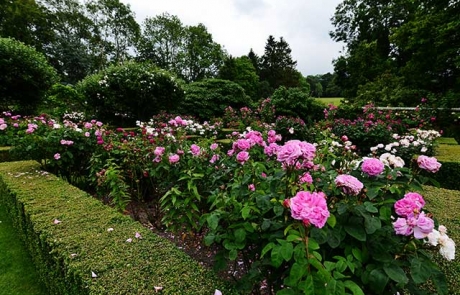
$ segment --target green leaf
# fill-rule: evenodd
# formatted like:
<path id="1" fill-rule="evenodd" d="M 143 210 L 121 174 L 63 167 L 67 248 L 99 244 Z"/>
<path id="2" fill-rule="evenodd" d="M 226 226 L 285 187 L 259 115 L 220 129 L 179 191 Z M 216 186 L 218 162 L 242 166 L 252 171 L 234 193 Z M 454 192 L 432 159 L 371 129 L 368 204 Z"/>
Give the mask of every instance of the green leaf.
<path id="1" fill-rule="evenodd" d="M 436 287 L 436 289 L 438 293 L 438 295 L 447 295 L 448 293 L 448 287 L 447 283 L 446 278 L 443 272 L 437 270 L 433 272 L 432 279 L 433 282 Z"/>
<path id="2" fill-rule="evenodd" d="M 250 216 L 251 208 L 248 206 L 244 206 L 241 211 L 242 218 L 245 220 L 246 219 Z"/>
<path id="3" fill-rule="evenodd" d="M 377 230 L 381 228 L 381 223 L 380 218 L 367 216 L 365 219 L 364 226 L 365 224 L 365 230 L 367 234 L 372 234 Z"/>
<path id="4" fill-rule="evenodd" d="M 375 207 L 373 203 L 369 202 L 365 202 L 364 204 L 366 211 L 370 212 L 371 213 L 378 213 L 378 209 Z"/>
<path id="5" fill-rule="evenodd" d="M 313 278 L 310 274 L 306 279 L 303 290 L 305 295 L 316 295 L 315 288 L 313 280 Z"/>
<path id="6" fill-rule="evenodd" d="M 330 214 L 329 218 L 327 219 L 327 223 L 330 227 L 334 228 L 336 224 L 337 220 L 336 222 L 336 218 L 334 214 Z"/>
<path id="7" fill-rule="evenodd" d="M 387 284 L 389 279 L 388 277 L 382 269 L 373 269 L 369 274 L 369 286 L 378 293 L 383 293 Z"/>
<path id="8" fill-rule="evenodd" d="M 312 250 L 316 250 L 320 249 L 320 247 L 318 243 L 317 243 L 315 239 L 311 238 L 309 239 L 308 240 L 308 249 Z"/>
<path id="9" fill-rule="evenodd" d="M 234 234 L 236 243 L 237 242 L 241 242 L 244 241 L 246 237 L 246 233 L 245 229 L 240 228 L 236 230 L 235 230 Z"/>
<path id="10" fill-rule="evenodd" d="M 278 245 L 274 245 L 274 246 L 271 252 L 271 262 L 274 267 L 280 267 L 283 261 L 283 257 L 281 251 L 282 251 L 281 249 L 282 247 Z"/>
<path id="11" fill-rule="evenodd" d="M 364 295 L 364 293 L 360 287 L 354 282 L 349 280 L 345 281 L 344 280 L 344 284 L 345 288 L 349 289 L 353 294 L 354 295 Z"/>
<path id="12" fill-rule="evenodd" d="M 421 284 L 427 281 L 431 275 L 432 273 L 432 268 L 429 264 L 424 262 L 418 258 L 413 258 L 411 261 L 410 274 L 415 284 Z"/>
<path id="13" fill-rule="evenodd" d="M 207 217 L 206 222 L 207 220 L 208 225 L 212 230 L 216 230 L 219 222 L 220 218 L 214 211 L 212 214 Z"/>
<path id="14" fill-rule="evenodd" d="M 306 266 L 299 263 L 295 262 L 290 269 L 290 271 L 289 276 L 286 278 L 286 282 L 285 280 L 286 285 L 294 287 L 298 285 L 298 283 L 302 278 L 306 272 L 307 271 L 307 267 Z"/>
<path id="15" fill-rule="evenodd" d="M 362 251 L 358 248 L 352 248 L 352 253 L 355 258 L 360 262 L 362 262 Z"/>
<path id="16" fill-rule="evenodd" d="M 214 243 L 215 238 L 216 236 L 212 234 L 208 234 L 210 235 L 206 235 L 204 239 L 205 245 L 208 246 L 209 246 Z"/>
<path id="17" fill-rule="evenodd" d="M 272 242 L 268 243 L 262 250 L 261 255 L 262 257 L 276 245 Z"/>
<path id="18" fill-rule="evenodd" d="M 385 268 L 383 268 L 385 272 L 388 276 L 391 279 L 396 282 L 404 284 L 407 284 L 409 280 L 404 271 L 402 268 L 395 264 L 392 264 L 388 265 L 383 267 Z"/>
<path id="19" fill-rule="evenodd" d="M 389 220 L 391 219 L 391 215 L 392 213 L 390 208 L 386 206 L 382 206 L 379 211 L 380 215 L 380 219 L 383 220 Z"/>
<path id="20" fill-rule="evenodd" d="M 380 186 L 372 186 L 367 188 L 367 194 L 366 194 L 369 199 L 372 200 L 376 197 L 377 197 L 380 190 Z"/>
<path id="21" fill-rule="evenodd" d="M 285 244 L 281 245 L 281 249 L 280 251 L 281 255 L 285 261 L 289 261 L 291 259 L 293 252 L 293 247 L 292 243 L 283 243 Z"/>
<path id="22" fill-rule="evenodd" d="M 363 224 L 361 224 L 354 222 L 344 226 L 345 231 L 351 236 L 360 241 L 366 241 L 366 232 L 362 225 Z M 352 219 L 354 218 L 349 218 Z"/>
<path id="23" fill-rule="evenodd" d="M 231 251 L 230 249 L 229 255 L 229 259 L 233 261 L 237 258 L 237 251 L 236 249 L 232 249 Z"/>

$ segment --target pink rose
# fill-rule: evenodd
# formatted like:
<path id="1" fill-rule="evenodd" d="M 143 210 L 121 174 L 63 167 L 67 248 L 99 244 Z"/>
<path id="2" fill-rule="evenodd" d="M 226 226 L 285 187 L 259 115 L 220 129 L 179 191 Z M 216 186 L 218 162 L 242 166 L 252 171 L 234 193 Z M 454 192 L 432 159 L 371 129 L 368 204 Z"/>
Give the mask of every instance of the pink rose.
<path id="1" fill-rule="evenodd" d="M 248 187 L 249 190 L 251 191 L 255 191 L 255 185 L 253 184 L 249 184 Z"/>
<path id="2" fill-rule="evenodd" d="M 244 164 L 249 158 L 249 153 L 245 151 L 242 151 L 237 154 L 236 158 L 239 163 Z"/>
<path id="3" fill-rule="evenodd" d="M 162 156 L 165 150 L 165 148 L 163 147 L 156 147 L 154 151 L 154 154 L 157 156 Z"/>
<path id="4" fill-rule="evenodd" d="M 418 166 L 422 169 L 426 170 L 429 172 L 434 173 L 438 172 L 441 167 L 441 163 L 439 163 L 435 157 L 429 157 L 424 155 L 420 155 L 417 159 Z"/>
<path id="5" fill-rule="evenodd" d="M 325 224 L 330 214 L 327 207 L 326 198 L 325 194 L 321 192 L 317 192 L 299 191 L 296 195 L 284 204 L 288 205 L 291 210 L 291 217 L 298 220 L 302 220 L 304 224 L 308 226 L 308 225 L 312 224 L 321 229 Z"/>
<path id="6" fill-rule="evenodd" d="M 57 152 L 54 156 L 54 157 L 55 160 L 59 160 L 61 157 L 62 156 L 58 153 Z"/>
<path id="7" fill-rule="evenodd" d="M 363 187 L 363 183 L 361 183 L 358 179 L 353 176 L 344 174 L 340 175 L 338 175 L 335 180 L 336 187 L 340 187 L 345 194 L 354 195 L 358 195 L 362 189 Z"/>
<path id="8" fill-rule="evenodd" d="M 406 194 L 405 194 L 404 198 L 399 200 L 395 202 L 394 207 L 396 212 L 399 216 L 406 217 L 410 215 L 411 214 L 418 214 L 422 208 L 425 204 L 425 202 L 423 198 L 420 194 L 414 192 L 410 192 Z"/>
<path id="9" fill-rule="evenodd" d="M 169 160 L 170 164 L 172 164 L 176 163 L 180 160 L 180 156 L 176 154 L 173 154 L 169 156 Z"/>
<path id="10" fill-rule="evenodd" d="M 214 143 L 210 145 L 210 149 L 213 150 L 214 150 L 218 148 L 218 144 L 216 143 Z"/>
<path id="11" fill-rule="evenodd" d="M 199 146 L 195 144 L 192 144 L 190 148 L 190 152 L 191 152 L 193 156 L 198 156 L 200 154 L 200 150 L 201 150 Z"/>
<path id="12" fill-rule="evenodd" d="M 302 151 L 299 145 L 295 143 L 290 142 L 292 143 L 287 142 L 282 146 L 279 147 L 277 155 L 277 161 L 284 163 L 288 165 L 294 165 L 297 160 L 302 156 Z"/>
<path id="13" fill-rule="evenodd" d="M 308 183 L 306 184 L 311 185 L 313 182 L 312 176 L 307 172 L 305 173 L 300 177 L 299 182 L 302 183 Z"/>
<path id="14" fill-rule="evenodd" d="M 404 218 L 399 217 L 394 223 L 393 221 L 393 227 L 397 235 L 403 235 L 408 236 L 412 234 L 413 230 L 413 228 L 412 227 L 408 225 L 407 220 L 408 219 Z"/>
<path id="15" fill-rule="evenodd" d="M 373 158 L 368 158 L 363 161 L 361 168 L 363 172 L 370 176 L 376 176 L 381 174 L 384 170 L 384 165 L 379 159 Z"/>

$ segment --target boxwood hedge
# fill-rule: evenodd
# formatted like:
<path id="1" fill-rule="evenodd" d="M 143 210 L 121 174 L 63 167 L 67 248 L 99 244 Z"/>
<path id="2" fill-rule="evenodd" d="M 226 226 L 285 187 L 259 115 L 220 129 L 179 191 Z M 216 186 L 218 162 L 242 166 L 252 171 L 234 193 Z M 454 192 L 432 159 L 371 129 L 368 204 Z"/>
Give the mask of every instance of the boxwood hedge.
<path id="1" fill-rule="evenodd" d="M 21 237 L 25 242 L 43 281 L 52 294 L 157 294 L 161 287 L 161 294 L 214 294 L 215 288 L 226 294 L 235 294 L 230 285 L 220 280 L 209 270 L 205 269 L 170 242 L 156 235 L 138 223 L 96 200 L 87 194 L 55 176 L 40 170 L 38 163 L 31 161 L 0 163 L 0 201 L 7 209 Z M 143 238 L 135 238 L 137 232 Z"/>

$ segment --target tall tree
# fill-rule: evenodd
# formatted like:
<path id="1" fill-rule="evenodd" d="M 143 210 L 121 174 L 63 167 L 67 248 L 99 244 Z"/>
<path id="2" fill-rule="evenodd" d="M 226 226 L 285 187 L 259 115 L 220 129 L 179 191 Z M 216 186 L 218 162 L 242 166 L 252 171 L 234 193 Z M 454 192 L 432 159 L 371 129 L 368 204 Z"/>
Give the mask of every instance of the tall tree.
<path id="1" fill-rule="evenodd" d="M 129 49 L 134 48 L 140 34 L 140 28 L 138 23 L 136 22 L 134 14 L 131 10 L 129 5 L 125 5 L 118 0 L 91 0 L 86 3 L 86 7 L 90 18 L 94 24 L 94 34 L 96 37 L 94 40 L 94 55 L 99 57 L 99 68 L 104 68 L 108 62 L 117 63 L 121 63 L 130 57 Z"/>
<path id="2" fill-rule="evenodd" d="M 180 67 L 181 59 L 183 56 L 183 51 L 185 39 L 185 33 L 186 29 L 178 17 L 167 13 L 165 13 L 155 17 L 145 19 L 142 26 L 142 35 L 137 46 L 138 54 L 137 58 L 142 61 L 150 61 L 162 68 L 177 73 L 181 72 Z"/>
<path id="3" fill-rule="evenodd" d="M 296 69 L 297 62 L 292 59 L 291 50 L 287 42 L 281 36 L 278 42 L 271 34 L 267 40 L 265 47 L 264 55 L 261 57 L 260 68 L 260 81 L 267 81 L 270 86 L 273 90 L 278 88 L 279 86 L 296 87 L 299 85 L 299 80 L 301 77 L 300 73 Z"/>
<path id="4" fill-rule="evenodd" d="M 246 94 L 254 100 L 259 99 L 258 94 L 259 78 L 254 67 L 252 62 L 247 56 L 243 56 L 235 58 L 229 56 L 224 62 L 223 66 L 220 68 L 218 78 L 224 79 L 232 81 L 237 83 L 244 89 Z"/>

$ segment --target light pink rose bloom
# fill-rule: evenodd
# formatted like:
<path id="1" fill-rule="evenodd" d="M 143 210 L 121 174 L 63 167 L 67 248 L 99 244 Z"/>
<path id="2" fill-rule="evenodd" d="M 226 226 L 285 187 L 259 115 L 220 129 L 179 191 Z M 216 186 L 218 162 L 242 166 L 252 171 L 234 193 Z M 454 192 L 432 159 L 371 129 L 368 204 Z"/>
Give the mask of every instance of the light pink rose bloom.
<path id="1" fill-rule="evenodd" d="M 236 158 L 239 163 L 244 164 L 249 158 L 249 153 L 245 151 L 242 151 L 237 154 Z"/>
<path id="2" fill-rule="evenodd" d="M 190 150 L 193 156 L 198 156 L 200 154 L 201 148 L 197 145 L 196 144 L 192 144 L 190 148 Z"/>
<path id="3" fill-rule="evenodd" d="M 169 160 L 170 164 L 173 164 L 179 162 L 180 158 L 180 156 L 176 154 L 173 154 L 169 156 Z"/>
<path id="4" fill-rule="evenodd" d="M 313 183 L 313 180 L 311 175 L 307 172 L 305 173 L 300 177 L 299 182 L 302 183 L 306 183 L 310 185 Z"/>
<path id="5" fill-rule="evenodd" d="M 422 169 L 426 170 L 429 172 L 434 173 L 438 172 L 441 167 L 441 163 L 439 163 L 435 157 L 429 157 L 424 155 L 420 155 L 417 159 L 418 166 Z"/>
<path id="6" fill-rule="evenodd" d="M 232 156 L 234 155 L 235 151 L 236 150 L 232 149 L 227 151 L 227 156 L 231 157 Z"/>
<path id="7" fill-rule="evenodd" d="M 321 192 L 316 192 L 300 191 L 292 198 L 287 202 L 286 202 L 291 210 L 291 217 L 298 220 L 302 220 L 304 224 L 308 226 L 308 225 L 312 224 L 321 229 L 325 224 L 330 214 L 327 207 L 326 198 L 325 194 Z"/>
<path id="8" fill-rule="evenodd" d="M 218 148 L 218 144 L 216 143 L 214 143 L 210 145 L 210 149 L 212 150 L 216 150 Z"/>
<path id="9" fill-rule="evenodd" d="M 425 204 L 425 202 L 423 198 L 420 194 L 414 192 L 410 192 L 406 194 L 405 194 L 404 198 L 399 200 L 395 202 L 394 207 L 396 212 L 399 216 L 406 217 L 410 215 L 411 214 L 416 214 L 420 213 L 420 211 Z"/>
<path id="10" fill-rule="evenodd" d="M 358 195 L 362 189 L 364 184 L 360 182 L 356 177 L 349 175 L 345 174 L 341 174 L 343 175 L 338 175 L 335 180 L 336 187 L 340 187 L 345 194 L 354 195 Z"/>
<path id="11" fill-rule="evenodd" d="M 294 165 L 295 163 L 303 154 L 300 146 L 296 143 L 291 142 L 291 143 L 287 142 L 282 146 L 279 147 L 277 154 L 277 161 L 284 163 L 288 165 Z"/>
<path id="12" fill-rule="evenodd" d="M 269 156 L 271 156 L 276 155 L 279 148 L 278 144 L 274 143 L 270 143 L 269 145 L 264 147 L 264 153 Z"/>
<path id="13" fill-rule="evenodd" d="M 90 137 L 91 136 L 89 132 L 86 132 L 84 133 L 85 137 Z"/>
<path id="14" fill-rule="evenodd" d="M 423 212 L 419 214 L 416 222 L 416 226 L 414 228 L 414 237 L 417 239 L 423 239 L 427 237 L 433 230 L 434 226 L 434 222 L 431 218 L 427 217 L 426 217 L 424 212 Z"/>
<path id="15" fill-rule="evenodd" d="M 255 185 L 253 184 L 249 184 L 248 187 L 249 190 L 251 191 L 255 191 Z"/>
<path id="16" fill-rule="evenodd" d="M 210 163 L 214 163 L 219 160 L 220 156 L 217 154 L 215 154 L 211 157 L 210 162 Z"/>
<path id="17" fill-rule="evenodd" d="M 165 150 L 165 148 L 163 147 L 156 147 L 154 151 L 154 154 L 157 156 L 162 156 Z"/>
<path id="18" fill-rule="evenodd" d="M 409 225 L 406 218 L 403 218 L 399 217 L 396 221 L 392 223 L 396 234 L 399 235 L 403 235 L 407 236 L 411 235 L 413 231 L 413 227 L 409 226 Z"/>
<path id="19" fill-rule="evenodd" d="M 92 128 L 92 124 L 90 122 L 86 122 L 84 125 L 84 128 L 88 129 Z"/>
<path id="20" fill-rule="evenodd" d="M 56 153 L 55 155 L 54 153 L 54 158 L 55 160 L 59 160 L 61 157 L 62 156 L 58 153 Z"/>
<path id="21" fill-rule="evenodd" d="M 384 170 L 384 165 L 379 159 L 373 158 L 368 158 L 363 161 L 361 168 L 363 172 L 370 176 L 376 176 L 381 174 Z"/>
<path id="22" fill-rule="evenodd" d="M 3 123 L 1 124 L 0 125 L 0 130 L 5 130 L 7 128 L 7 124 Z"/>
<path id="23" fill-rule="evenodd" d="M 232 148 L 235 150 L 247 150 L 251 148 L 251 144 L 249 140 L 245 139 L 238 139 L 237 141 L 233 143 Z"/>

